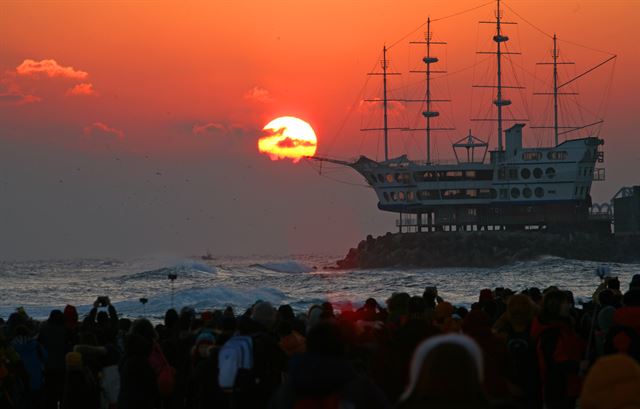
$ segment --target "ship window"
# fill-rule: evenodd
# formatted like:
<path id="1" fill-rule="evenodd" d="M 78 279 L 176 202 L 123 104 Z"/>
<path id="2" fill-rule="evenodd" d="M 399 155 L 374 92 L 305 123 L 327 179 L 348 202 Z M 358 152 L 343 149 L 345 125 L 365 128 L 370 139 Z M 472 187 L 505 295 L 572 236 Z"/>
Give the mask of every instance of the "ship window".
<path id="1" fill-rule="evenodd" d="M 532 151 L 530 152 L 524 152 L 522 155 L 522 159 L 526 161 L 541 160 L 542 158 L 542 153 L 537 151 Z"/>
<path id="2" fill-rule="evenodd" d="M 497 198 L 497 191 L 494 189 L 490 189 L 490 197 L 493 199 Z"/>
<path id="3" fill-rule="evenodd" d="M 403 201 L 405 200 L 405 193 L 403 192 L 398 192 L 398 200 Z"/>
<path id="4" fill-rule="evenodd" d="M 450 198 L 448 199 L 455 198 L 459 198 L 461 195 L 461 190 L 457 189 L 451 189 L 447 190 L 444 190 L 442 193 L 445 199 L 446 198 Z"/>
<path id="5" fill-rule="evenodd" d="M 500 167 L 498 171 L 498 178 L 499 180 L 503 180 L 506 179 L 506 168 L 502 167 Z"/>
<path id="6" fill-rule="evenodd" d="M 377 174 L 377 178 L 380 183 L 383 183 L 384 182 L 384 178 L 383 178 L 382 174 Z"/>
<path id="7" fill-rule="evenodd" d="M 477 214 L 477 209 L 475 208 L 467 208 L 467 215 L 472 216 L 476 216 Z"/>
<path id="8" fill-rule="evenodd" d="M 414 201 L 415 199 L 415 193 L 413 191 L 409 191 L 408 193 L 407 191 L 407 200 L 410 201 Z"/>
<path id="9" fill-rule="evenodd" d="M 389 183 L 393 183 L 393 178 L 392 174 L 387 173 L 386 176 L 386 181 Z"/>
<path id="10" fill-rule="evenodd" d="M 476 198 L 478 195 L 478 190 L 476 189 L 467 189 L 466 191 L 466 195 L 470 198 Z"/>
<path id="11" fill-rule="evenodd" d="M 465 176 L 466 178 L 475 179 L 476 177 L 476 171 L 474 170 L 468 170 L 470 171 L 465 171 Z"/>
<path id="12" fill-rule="evenodd" d="M 438 191 L 436 190 L 422 190 L 418 192 L 418 196 L 423 200 L 430 200 L 437 199 L 438 197 Z"/>
<path id="13" fill-rule="evenodd" d="M 543 173 L 542 169 L 540 168 L 535 168 L 533 171 L 533 175 L 536 179 L 540 179 L 542 177 Z"/>
<path id="14" fill-rule="evenodd" d="M 545 172 L 547 177 L 547 178 L 551 179 L 555 177 L 556 173 L 555 169 L 552 167 L 548 167 Z"/>
<path id="15" fill-rule="evenodd" d="M 549 195 L 550 194 L 556 194 L 556 190 L 555 189 L 551 189 L 547 191 Z"/>
<path id="16" fill-rule="evenodd" d="M 566 160 L 569 154 L 565 151 L 549 151 L 547 155 L 548 159 L 553 160 Z"/>
<path id="17" fill-rule="evenodd" d="M 518 179 L 518 172 L 517 168 L 510 168 L 509 171 L 509 179 L 516 180 Z"/>
<path id="18" fill-rule="evenodd" d="M 508 199 L 508 189 L 500 189 L 500 199 Z"/>
<path id="19" fill-rule="evenodd" d="M 385 201 L 387 201 L 388 202 L 390 198 L 389 199 L 389 195 L 388 192 L 384 192 L 383 194 Z"/>
<path id="20" fill-rule="evenodd" d="M 395 177 L 395 181 L 399 183 L 402 182 L 402 174 L 398 173 L 395 173 L 394 176 Z"/>
<path id="21" fill-rule="evenodd" d="M 544 189 L 541 187 L 537 187 L 534 192 L 536 197 L 541 198 L 544 196 Z"/>
<path id="22" fill-rule="evenodd" d="M 524 198 L 530 198 L 532 194 L 532 193 L 531 189 L 527 187 L 528 188 L 524 188 L 522 193 Z"/>
<path id="23" fill-rule="evenodd" d="M 397 196 L 397 192 L 391 192 L 391 197 L 393 201 L 397 201 L 398 197 Z"/>
<path id="24" fill-rule="evenodd" d="M 531 171 L 527 168 L 523 168 L 521 171 L 521 175 L 523 179 L 529 179 L 529 178 L 531 175 Z"/>
<path id="25" fill-rule="evenodd" d="M 520 196 L 520 192 L 519 189 L 514 187 L 514 188 L 511 189 L 511 197 L 514 198 L 518 198 Z"/>

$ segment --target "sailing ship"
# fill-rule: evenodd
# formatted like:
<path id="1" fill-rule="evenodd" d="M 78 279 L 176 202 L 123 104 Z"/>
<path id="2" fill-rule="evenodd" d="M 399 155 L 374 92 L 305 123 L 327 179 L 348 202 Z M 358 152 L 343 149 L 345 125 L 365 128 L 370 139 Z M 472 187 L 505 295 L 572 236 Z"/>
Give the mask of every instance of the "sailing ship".
<path id="1" fill-rule="evenodd" d="M 439 60 L 432 52 L 432 45 L 444 43 L 434 41 L 430 29 L 431 21 L 427 20 L 427 32 L 425 38 L 426 54 L 422 60 L 425 66 L 426 82 L 426 99 L 420 101 L 426 109 L 421 113 L 425 121 L 426 147 L 426 161 L 410 160 L 406 154 L 389 158 L 388 137 L 389 129 L 387 119 L 388 103 L 387 86 L 388 72 L 387 47 L 383 49 L 382 71 L 383 83 L 383 97 L 377 101 L 383 103 L 384 160 L 379 161 L 363 156 L 352 162 L 316 156 L 311 159 L 347 166 L 361 174 L 377 196 L 379 209 L 400 214 L 400 231 L 407 222 L 406 215 L 413 215 L 410 224 L 415 231 L 544 229 L 561 226 L 576 229 L 588 224 L 592 182 L 604 179 L 604 169 L 597 166 L 605 160 L 602 146 L 605 141 L 595 134 L 584 138 L 559 140 L 559 135 L 598 124 L 602 121 L 584 126 L 564 127 L 559 125 L 558 104 L 564 87 L 591 70 L 560 84 L 558 77 L 558 65 L 565 63 L 558 60 L 557 37 L 553 36 L 552 61 L 547 63 L 553 67 L 553 89 L 545 94 L 553 97 L 554 121 L 552 128 L 554 133 L 554 142 L 552 146 L 527 147 L 523 142 L 525 123 L 516 123 L 503 131 L 503 126 L 507 120 L 502 111 L 512 103 L 504 94 L 513 87 L 503 84 L 502 64 L 506 54 L 515 54 L 505 49 L 509 38 L 504 32 L 503 26 L 510 23 L 503 20 L 498 0 L 495 20 L 488 22 L 495 25 L 495 33 L 492 39 L 496 49 L 482 53 L 495 55 L 497 68 L 495 85 L 479 86 L 496 89 L 492 102 L 497 116 L 492 120 L 497 124 L 497 146 L 489 151 L 489 144 L 471 133 L 453 144 L 456 162 L 447 164 L 431 160 L 431 132 L 450 129 L 433 127 L 433 122 L 440 115 L 433 103 L 445 101 L 434 98 L 430 90 L 433 73 L 443 72 L 433 69 Z"/>

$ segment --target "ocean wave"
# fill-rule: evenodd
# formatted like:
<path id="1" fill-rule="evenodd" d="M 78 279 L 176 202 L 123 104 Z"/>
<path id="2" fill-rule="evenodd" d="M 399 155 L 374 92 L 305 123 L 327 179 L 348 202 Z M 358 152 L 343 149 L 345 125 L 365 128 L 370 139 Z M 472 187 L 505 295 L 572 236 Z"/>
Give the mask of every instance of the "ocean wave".
<path id="1" fill-rule="evenodd" d="M 173 266 L 160 268 L 127 275 L 122 277 L 126 281 L 131 280 L 166 279 L 169 274 L 174 274 L 185 277 L 210 276 L 216 274 L 217 270 L 215 267 L 199 262 L 189 260 L 180 263 Z"/>
<path id="2" fill-rule="evenodd" d="M 287 261 L 283 262 L 271 262 L 267 263 L 253 264 L 252 267 L 256 267 L 278 272 L 289 273 L 306 273 L 311 272 L 316 270 L 315 268 L 299 262 L 295 261 Z"/>

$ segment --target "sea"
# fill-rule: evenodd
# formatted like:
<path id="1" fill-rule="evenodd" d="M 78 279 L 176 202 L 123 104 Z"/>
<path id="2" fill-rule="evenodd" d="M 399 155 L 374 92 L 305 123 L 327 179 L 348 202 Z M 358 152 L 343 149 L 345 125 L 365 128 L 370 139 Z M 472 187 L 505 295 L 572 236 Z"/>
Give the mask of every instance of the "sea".
<path id="1" fill-rule="evenodd" d="M 588 301 L 601 280 L 595 272 L 603 266 L 610 276 L 619 277 L 624 291 L 634 274 L 640 273 L 640 264 L 603 263 L 549 257 L 492 268 L 393 268 L 336 270 L 331 268 L 340 257 L 331 255 L 298 255 L 286 257 L 253 256 L 241 257 L 215 257 L 207 261 L 197 257 L 151 257 L 136 259 L 92 259 L 13 261 L 0 261 L 0 317 L 6 318 L 19 307 L 23 307 L 29 315 L 37 319 L 45 319 L 52 309 L 62 309 L 68 304 L 75 305 L 81 314 L 88 312 L 97 296 L 108 296 L 120 314 L 132 318 L 144 316 L 158 321 L 169 308 L 193 307 L 197 312 L 230 306 L 241 313 L 259 299 L 275 305 L 290 304 L 297 312 L 305 312 L 313 304 L 329 301 L 338 309 L 361 306 L 367 298 L 372 297 L 382 304 L 395 292 L 407 292 L 412 295 L 421 295 L 426 286 L 436 286 L 441 296 L 455 305 L 467 306 L 476 301 L 482 288 L 506 287 L 518 291 L 531 287 L 545 288 L 552 285 L 573 291 L 577 301 Z M 172 281 L 167 276 L 175 274 L 176 279 Z M 149 300 L 145 305 L 139 301 L 143 298 Z"/>

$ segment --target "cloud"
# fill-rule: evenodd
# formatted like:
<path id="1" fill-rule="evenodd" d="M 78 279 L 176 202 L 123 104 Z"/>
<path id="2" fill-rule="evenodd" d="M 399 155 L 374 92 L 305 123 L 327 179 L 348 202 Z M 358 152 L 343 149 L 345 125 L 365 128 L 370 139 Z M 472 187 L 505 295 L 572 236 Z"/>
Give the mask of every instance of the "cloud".
<path id="1" fill-rule="evenodd" d="M 360 101 L 358 108 L 358 111 L 364 114 L 369 115 L 373 115 L 376 113 L 382 112 L 383 106 L 382 99 L 378 98 L 374 98 L 374 99 L 366 101 Z M 388 114 L 391 116 L 397 116 L 404 112 L 406 108 L 405 104 L 400 101 L 388 101 L 387 106 Z"/>
<path id="2" fill-rule="evenodd" d="M 314 142 L 306 140 L 297 139 L 289 137 L 285 137 L 287 138 L 281 140 L 277 142 L 277 146 L 280 148 L 294 148 L 302 146 L 303 147 L 312 147 L 317 145 Z"/>
<path id="3" fill-rule="evenodd" d="M 225 125 L 218 123 L 211 122 L 202 125 L 194 124 L 191 132 L 195 135 L 220 134 L 226 133 L 227 129 Z"/>
<path id="4" fill-rule="evenodd" d="M 123 139 L 125 135 L 123 131 L 110 127 L 102 122 L 95 122 L 90 125 L 85 127 L 83 130 L 83 134 L 88 137 L 95 136 L 100 137 L 100 136 L 113 138 L 114 137 L 118 139 Z"/>
<path id="5" fill-rule="evenodd" d="M 264 103 L 270 103 L 276 101 L 271 95 L 269 91 L 264 88 L 257 86 L 255 86 L 249 90 L 244 94 L 244 98 L 255 102 Z"/>
<path id="6" fill-rule="evenodd" d="M 40 97 L 32 95 L 27 94 L 23 94 L 17 91 L 8 91 L 10 92 L 0 93 L 0 105 L 7 106 L 12 106 L 23 105 L 38 102 L 42 100 Z"/>
<path id="7" fill-rule="evenodd" d="M 93 96 L 97 95 L 97 94 L 93 87 L 92 83 L 80 83 L 71 88 L 66 91 L 66 96 Z"/>
<path id="8" fill-rule="evenodd" d="M 40 73 L 44 73 L 49 77 L 61 77 L 73 79 L 84 79 L 88 77 L 88 73 L 83 71 L 77 70 L 72 67 L 64 67 L 60 65 L 53 59 L 48 59 L 37 61 L 30 59 L 26 59 L 16 68 L 16 72 L 20 75 L 30 75 Z"/>

